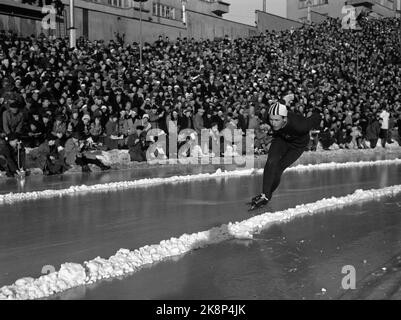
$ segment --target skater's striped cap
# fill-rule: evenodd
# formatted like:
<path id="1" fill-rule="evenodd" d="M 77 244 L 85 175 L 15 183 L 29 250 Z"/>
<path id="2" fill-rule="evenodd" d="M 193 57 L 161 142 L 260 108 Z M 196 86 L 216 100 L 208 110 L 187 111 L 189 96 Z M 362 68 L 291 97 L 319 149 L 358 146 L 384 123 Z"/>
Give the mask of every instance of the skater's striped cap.
<path id="1" fill-rule="evenodd" d="M 278 115 L 286 117 L 288 113 L 287 108 L 286 106 L 278 102 L 272 103 L 269 109 L 269 114 L 272 115 Z"/>

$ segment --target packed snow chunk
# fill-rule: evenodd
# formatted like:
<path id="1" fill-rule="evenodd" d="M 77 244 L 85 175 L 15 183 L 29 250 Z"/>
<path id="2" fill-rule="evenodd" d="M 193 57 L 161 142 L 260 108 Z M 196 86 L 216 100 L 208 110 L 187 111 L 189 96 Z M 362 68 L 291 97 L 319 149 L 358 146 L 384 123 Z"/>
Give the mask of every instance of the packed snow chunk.
<path id="1" fill-rule="evenodd" d="M 120 255 L 124 255 L 126 256 L 130 254 L 130 250 L 122 248 L 119 250 L 118 249 L 117 255 L 122 254 Z"/>
<path id="2" fill-rule="evenodd" d="M 62 264 L 58 274 L 59 279 L 61 279 L 65 281 L 72 286 L 77 286 L 82 284 L 85 282 L 86 274 L 85 269 L 82 265 L 75 263 L 64 263 L 66 264 Z"/>
<path id="3" fill-rule="evenodd" d="M 29 277 L 25 277 L 20 279 L 15 282 L 15 286 L 19 287 L 23 287 L 32 285 L 34 282 L 34 278 Z"/>

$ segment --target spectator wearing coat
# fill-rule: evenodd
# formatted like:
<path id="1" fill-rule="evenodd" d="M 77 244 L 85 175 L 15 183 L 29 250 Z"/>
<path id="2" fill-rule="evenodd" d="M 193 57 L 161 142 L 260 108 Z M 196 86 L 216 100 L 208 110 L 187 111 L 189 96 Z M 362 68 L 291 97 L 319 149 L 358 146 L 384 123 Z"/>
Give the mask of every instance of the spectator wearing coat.
<path id="1" fill-rule="evenodd" d="M 3 130 L 6 135 L 13 134 L 17 134 L 21 135 L 23 133 L 24 125 L 24 117 L 22 112 L 21 111 L 22 106 L 20 102 L 18 101 L 12 101 L 9 106 L 8 110 L 4 111 L 2 116 Z"/>
<path id="2" fill-rule="evenodd" d="M 379 138 L 381 127 L 379 120 L 380 119 L 379 114 L 377 117 L 371 116 L 368 119 L 368 124 L 366 130 L 366 140 L 370 142 L 370 146 L 373 150 L 376 146 Z"/>
<path id="3" fill-rule="evenodd" d="M 135 132 L 128 137 L 127 145 L 128 145 L 131 161 L 135 161 L 140 162 L 146 161 L 146 150 L 147 146 L 146 139 L 146 131 L 145 133 L 144 128 L 142 125 L 138 125 L 136 128 Z"/>
<path id="4" fill-rule="evenodd" d="M 65 154 L 66 164 L 70 166 L 75 165 L 81 166 L 83 172 L 91 172 L 91 169 L 89 168 L 89 164 L 93 164 L 101 168 L 102 171 L 109 170 L 110 166 L 103 164 L 100 160 L 95 157 L 90 156 L 87 152 L 88 150 L 88 143 L 83 135 L 78 132 L 74 132 L 72 137 L 65 142 Z"/>

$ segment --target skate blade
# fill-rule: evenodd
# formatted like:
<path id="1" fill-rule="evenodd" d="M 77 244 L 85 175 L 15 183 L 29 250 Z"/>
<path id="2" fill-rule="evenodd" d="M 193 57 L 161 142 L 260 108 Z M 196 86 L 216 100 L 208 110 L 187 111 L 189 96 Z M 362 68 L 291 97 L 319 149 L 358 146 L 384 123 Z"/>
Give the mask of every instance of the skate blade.
<path id="1" fill-rule="evenodd" d="M 248 210 L 248 212 L 257 212 L 258 210 L 265 209 L 268 207 L 269 203 L 258 207 L 254 206 L 251 206 Z"/>
<path id="2" fill-rule="evenodd" d="M 249 212 L 254 212 L 262 208 L 263 208 L 263 206 L 259 207 L 251 206 L 250 210 L 249 208 L 248 211 Z"/>

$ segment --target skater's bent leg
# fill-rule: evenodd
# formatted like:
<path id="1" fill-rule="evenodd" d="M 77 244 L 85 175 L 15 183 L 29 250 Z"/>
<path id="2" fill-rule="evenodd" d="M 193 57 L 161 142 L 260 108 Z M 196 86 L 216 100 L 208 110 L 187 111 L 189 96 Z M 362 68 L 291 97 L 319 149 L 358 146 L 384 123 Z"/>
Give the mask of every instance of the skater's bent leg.
<path id="1" fill-rule="evenodd" d="M 272 193 L 277 189 L 280 183 L 283 172 L 289 167 L 296 161 L 298 160 L 303 153 L 303 149 L 296 149 L 292 148 L 288 150 L 288 152 L 281 158 L 280 163 L 280 167 L 278 171 L 274 180 L 274 184 L 272 186 Z"/>
<path id="2" fill-rule="evenodd" d="M 269 200 L 272 195 L 274 185 L 277 184 L 277 174 L 280 169 L 280 165 L 281 159 L 288 149 L 288 144 L 282 140 L 277 138 L 278 139 L 274 139 L 269 150 L 268 157 L 265 165 L 263 177 L 263 192 Z"/>

